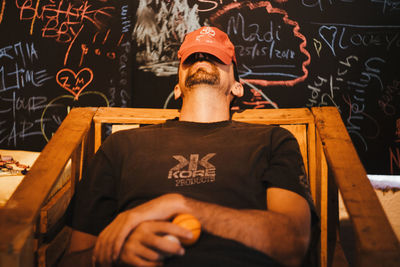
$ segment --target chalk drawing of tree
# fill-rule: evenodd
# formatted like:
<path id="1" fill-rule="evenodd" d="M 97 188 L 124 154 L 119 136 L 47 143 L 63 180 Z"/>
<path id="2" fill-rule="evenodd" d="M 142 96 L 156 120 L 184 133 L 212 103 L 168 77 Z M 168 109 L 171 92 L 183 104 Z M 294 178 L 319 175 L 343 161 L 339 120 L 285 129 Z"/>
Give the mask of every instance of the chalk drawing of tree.
<path id="1" fill-rule="evenodd" d="M 132 34 L 132 38 L 137 42 L 139 49 L 136 55 L 136 60 L 140 65 L 139 69 L 152 72 L 159 76 L 168 76 L 176 74 L 178 63 L 176 54 L 183 39 L 185 34 L 200 27 L 198 12 L 198 6 L 194 4 L 191 8 L 186 0 L 168 1 L 168 2 L 157 0 L 140 0 L 137 12 L 137 21 Z"/>

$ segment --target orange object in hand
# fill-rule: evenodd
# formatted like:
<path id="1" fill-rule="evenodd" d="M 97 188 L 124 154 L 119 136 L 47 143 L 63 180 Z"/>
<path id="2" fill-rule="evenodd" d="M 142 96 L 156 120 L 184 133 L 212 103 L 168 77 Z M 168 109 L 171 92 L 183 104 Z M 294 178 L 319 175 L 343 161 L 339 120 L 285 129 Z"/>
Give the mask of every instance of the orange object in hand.
<path id="1" fill-rule="evenodd" d="M 183 238 L 179 237 L 180 242 L 184 245 L 188 246 L 193 244 L 197 241 L 200 236 L 201 230 L 201 225 L 198 219 L 192 215 L 190 214 L 179 214 L 173 219 L 172 223 L 176 224 L 182 227 L 192 231 L 193 236 L 191 239 Z"/>

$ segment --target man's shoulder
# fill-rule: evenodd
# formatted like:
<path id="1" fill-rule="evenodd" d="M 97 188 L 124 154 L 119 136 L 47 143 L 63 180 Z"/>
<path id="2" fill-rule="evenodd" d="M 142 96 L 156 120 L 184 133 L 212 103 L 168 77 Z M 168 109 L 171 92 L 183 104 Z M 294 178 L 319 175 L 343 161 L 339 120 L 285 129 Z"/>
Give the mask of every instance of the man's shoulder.
<path id="1" fill-rule="evenodd" d="M 150 125 L 132 125 L 132 128 L 127 128 L 120 130 L 115 131 L 106 138 L 104 143 L 108 144 L 113 145 L 120 143 L 124 143 L 130 140 L 132 140 L 142 136 L 145 137 L 149 137 L 158 133 L 161 128 L 162 128 L 162 124 L 152 124 Z"/>
<path id="2" fill-rule="evenodd" d="M 261 133 L 269 135 L 267 136 L 272 136 L 275 138 L 291 138 L 294 136 L 293 135 L 290 131 L 285 128 L 275 124 L 252 123 L 238 121 L 233 121 L 232 126 L 233 124 L 233 127 L 240 130 L 241 131 L 247 131 L 250 133 Z"/>
<path id="3" fill-rule="evenodd" d="M 111 135 L 118 136 L 126 136 L 150 132 L 160 129 L 163 127 L 164 123 L 161 123 L 157 124 L 140 124 L 132 125 L 132 127 L 127 126 L 126 128 L 115 132 Z"/>

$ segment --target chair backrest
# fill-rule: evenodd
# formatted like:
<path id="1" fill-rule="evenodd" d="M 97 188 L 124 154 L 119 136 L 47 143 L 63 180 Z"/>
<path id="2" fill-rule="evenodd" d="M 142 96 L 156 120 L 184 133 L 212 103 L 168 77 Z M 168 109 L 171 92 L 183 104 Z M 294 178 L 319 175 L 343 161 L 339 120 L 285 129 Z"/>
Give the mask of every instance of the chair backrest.
<path id="1" fill-rule="evenodd" d="M 61 256 L 67 245 L 70 232 L 69 228 L 63 227 L 65 211 L 86 166 L 88 162 L 101 144 L 103 124 L 138 125 L 160 123 L 172 118 L 179 116 L 179 110 L 118 108 L 75 108 L 70 112 L 8 202 L 0 211 L 0 266 L 50 266 Z M 320 266 L 343 264 L 345 260 L 339 249 L 337 236 L 338 226 L 338 187 L 342 194 L 343 200 L 353 224 L 356 237 L 357 261 L 360 266 L 376 266 L 382 264 L 386 266 L 395 266 L 400 260 L 399 243 L 368 180 L 336 108 L 316 108 L 314 109 L 249 110 L 235 113 L 231 119 L 248 122 L 279 125 L 291 131 L 298 140 L 310 182 L 311 192 L 321 219 L 321 228 L 320 251 L 318 258 Z M 49 197 L 70 159 L 72 159 L 71 178 L 54 196 Z"/>

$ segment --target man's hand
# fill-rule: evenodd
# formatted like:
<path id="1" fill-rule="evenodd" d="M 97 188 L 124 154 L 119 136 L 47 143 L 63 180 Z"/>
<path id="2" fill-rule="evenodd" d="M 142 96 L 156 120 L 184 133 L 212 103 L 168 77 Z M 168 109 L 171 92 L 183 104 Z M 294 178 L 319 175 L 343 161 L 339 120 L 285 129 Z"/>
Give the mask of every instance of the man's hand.
<path id="1" fill-rule="evenodd" d="M 103 266 L 110 266 L 112 262 L 118 259 L 122 247 L 126 239 L 133 229 L 134 229 L 141 223 L 146 221 L 167 220 L 178 213 L 184 212 L 184 200 L 183 196 L 176 194 L 166 194 L 127 211 L 120 213 L 100 234 L 96 243 L 93 255 L 96 261 Z"/>
<path id="2" fill-rule="evenodd" d="M 159 221 L 148 221 L 142 223 L 138 226 L 135 229 L 130 235 L 124 244 L 121 252 L 120 259 L 123 263 L 129 264 L 135 266 L 161 266 L 163 259 L 167 256 L 180 255 L 184 255 L 184 250 L 180 243 L 164 237 L 167 235 L 172 235 L 177 237 L 188 238 L 192 233 L 175 224 L 169 222 Z"/>

